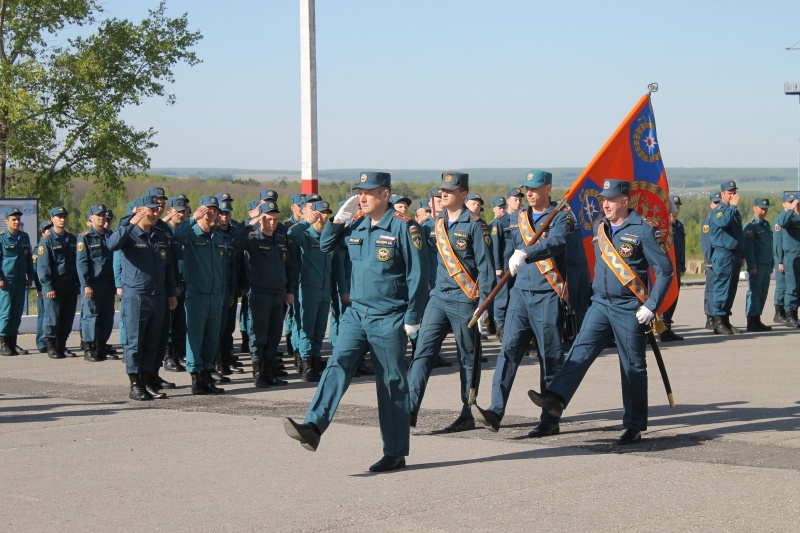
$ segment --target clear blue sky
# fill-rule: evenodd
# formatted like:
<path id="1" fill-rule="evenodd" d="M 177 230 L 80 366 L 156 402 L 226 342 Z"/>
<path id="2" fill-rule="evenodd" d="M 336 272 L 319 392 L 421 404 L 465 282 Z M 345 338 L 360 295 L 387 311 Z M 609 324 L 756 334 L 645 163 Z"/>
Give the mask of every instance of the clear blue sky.
<path id="1" fill-rule="evenodd" d="M 797 167 L 800 132 L 800 104 L 797 97 L 783 95 L 783 82 L 800 80 L 800 51 L 783 50 L 800 40 L 800 1 L 633 1 L 320 0 L 316 1 L 319 150 L 319 168 L 372 168 L 581 167 L 587 164 L 652 81 L 661 87 L 652 98 L 666 167 Z M 155 127 L 159 147 L 151 153 L 153 167 L 225 167 L 300 170 L 299 5 L 298 0 L 166 0 L 171 16 L 188 13 L 190 25 L 205 36 L 196 50 L 204 62 L 196 67 L 178 67 L 172 88 L 178 103 L 170 108 L 155 100 L 127 111 L 125 117 L 137 127 Z M 139 21 L 159 0 L 107 0 L 107 14 Z"/>

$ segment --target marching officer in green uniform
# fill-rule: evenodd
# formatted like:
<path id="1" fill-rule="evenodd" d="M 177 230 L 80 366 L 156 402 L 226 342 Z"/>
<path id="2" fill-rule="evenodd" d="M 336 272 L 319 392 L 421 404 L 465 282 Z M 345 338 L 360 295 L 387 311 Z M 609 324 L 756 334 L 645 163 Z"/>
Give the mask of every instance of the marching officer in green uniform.
<path id="1" fill-rule="evenodd" d="M 220 324 L 230 290 L 227 248 L 224 236 L 214 226 L 218 213 L 218 199 L 213 196 L 202 196 L 198 202 L 198 207 L 194 214 L 175 231 L 175 240 L 183 246 L 184 276 L 186 287 L 186 299 L 187 335 L 186 368 L 192 377 L 192 394 L 199 395 L 225 393 L 224 389 L 217 388 L 211 376 L 219 342 Z"/>
<path id="2" fill-rule="evenodd" d="M 775 314 L 773 318 L 773 323 L 785 324 L 787 317 L 784 307 L 785 291 L 785 273 L 776 267 L 774 274 L 775 278 L 775 287 L 774 296 Z M 791 210 L 791 202 L 786 201 L 793 193 L 784 193 L 782 205 L 784 211 L 778 214 L 774 222 L 776 228 L 780 228 L 781 221 L 786 212 Z M 779 244 L 782 245 L 777 239 L 777 233 L 780 229 L 776 229 L 775 237 L 773 240 L 773 252 L 774 258 L 773 260 L 775 265 L 779 265 Z M 796 198 L 800 193 L 794 193 Z"/>
<path id="3" fill-rule="evenodd" d="M 79 284 L 76 266 L 76 255 L 77 241 L 76 236 L 66 230 L 68 211 L 62 205 L 51 209 L 50 214 L 53 225 L 50 236 L 41 241 L 38 248 L 37 273 L 43 289 L 45 316 L 44 321 L 45 341 L 48 347 L 48 357 L 55 358 L 73 357 L 77 355 L 66 349 L 66 343 L 70 333 L 76 312 Z"/>
<path id="4" fill-rule="evenodd" d="M 396 212 L 390 205 L 391 178 L 387 172 L 363 172 L 355 187 L 360 194 L 347 200 L 335 216 L 333 222 L 326 225 L 321 236 L 321 250 L 329 254 L 343 239 L 353 263 L 351 294 L 351 307 L 343 317 L 338 342 L 322 376 L 303 423 L 298 423 L 290 418 L 284 419 L 284 428 L 289 436 L 299 441 L 307 450 L 316 451 L 321 436 L 327 429 L 360 361 L 368 350 L 372 351 L 376 375 L 380 427 L 383 444 L 383 458 L 369 468 L 373 472 L 385 472 L 404 467 L 410 441 L 408 381 L 404 355 L 408 336 L 419 330 L 427 288 L 428 272 L 420 228 L 412 219 Z M 360 205 L 364 216 L 349 224 Z"/>
<path id="5" fill-rule="evenodd" d="M 770 205 L 769 198 L 759 198 L 754 200 L 753 209 L 753 217 L 744 228 L 744 253 L 746 268 L 749 274 L 746 304 L 747 330 L 756 332 L 763 331 L 771 331 L 772 327 L 764 325 L 761 319 L 761 315 L 769 293 L 770 277 L 774 267 L 773 258 L 773 244 L 772 229 L 770 223 L 765 220 Z"/>
<path id="6" fill-rule="evenodd" d="M 721 202 L 711 213 L 710 220 L 712 256 L 712 263 L 715 277 L 712 296 L 712 307 L 715 333 L 729 335 L 743 332 L 730 324 L 731 311 L 737 288 L 743 253 L 743 237 L 741 216 L 738 210 L 739 197 L 735 181 L 721 183 Z"/>
<path id="7" fill-rule="evenodd" d="M 105 360 L 105 347 L 113 328 L 115 293 L 115 285 L 113 267 L 113 252 L 108 248 L 107 241 L 112 232 L 105 229 L 107 207 L 103 204 L 90 206 L 87 215 L 91 224 L 89 229 L 78 236 L 77 245 L 77 271 L 83 293 L 81 324 L 82 337 L 87 346 L 84 357 L 87 361 L 94 362 Z"/>
<path id="8" fill-rule="evenodd" d="M 800 201 L 796 193 L 789 193 L 784 196 L 784 201 L 789 202 L 789 210 L 784 212 L 775 223 L 775 237 L 778 254 L 778 269 L 785 274 L 785 284 L 784 307 L 787 319 L 785 325 L 791 328 L 800 328 L 800 321 L 798 317 L 798 306 L 800 302 Z"/>
<path id="9" fill-rule="evenodd" d="M 434 229 L 438 252 L 437 282 L 426 307 L 420 328 L 420 334 L 409 371 L 411 424 L 415 427 L 417 416 L 430 375 L 435 365 L 434 358 L 439 352 L 446 336 L 450 333 L 454 334 L 459 353 L 462 409 L 457 419 L 444 429 L 449 432 L 465 431 L 476 427 L 468 402 L 469 391 L 472 386 L 474 355 L 477 347 L 474 332 L 468 326 L 469 320 L 494 287 L 494 271 L 491 256 L 491 239 L 489 227 L 478 215 L 466 208 L 465 201 L 469 196 L 468 173 L 444 173 L 439 188 L 442 198 L 442 210 L 437 217 Z"/>
<path id="10" fill-rule="evenodd" d="M 673 275 L 673 268 L 660 230 L 645 220 L 634 210 L 629 208 L 631 183 L 623 180 L 606 179 L 599 195 L 605 216 L 594 226 L 595 263 L 592 304 L 587 311 L 583 325 L 565 359 L 561 369 L 545 392 L 529 391 L 529 396 L 534 403 L 555 417 L 560 417 L 563 410 L 573 397 L 590 366 L 612 338 L 616 338 L 622 378 L 623 418 L 624 432 L 616 441 L 620 446 L 639 442 L 648 422 L 647 375 L 645 355 L 646 341 L 645 331 L 654 319 L 656 311 L 666 295 Z M 649 280 L 648 268 L 655 273 L 655 281 L 650 290 L 643 280 Z"/>
<path id="11" fill-rule="evenodd" d="M 20 222 L 22 214 L 17 208 L 6 208 L 4 214 L 6 229 L 0 231 L 0 355 L 7 356 L 19 355 L 17 348 L 17 337 L 27 292 L 27 288 L 33 285 L 35 277 L 31 243 L 28 234 L 20 229 Z"/>
<path id="12" fill-rule="evenodd" d="M 257 388 L 264 388 L 274 385 L 287 385 L 286 381 L 280 379 L 274 374 L 275 363 L 284 317 L 288 308 L 294 301 L 296 293 L 296 279 L 285 233 L 278 231 L 280 213 L 276 201 L 268 200 L 257 207 L 258 211 L 246 222 L 235 229 L 233 242 L 235 247 L 244 251 L 246 277 L 249 281 L 249 350 L 254 381 Z"/>
<path id="13" fill-rule="evenodd" d="M 525 188 L 529 207 L 516 213 L 516 229 L 512 233 L 514 251 L 509 261 L 509 271 L 517 278 L 511 293 L 502 348 L 493 377 L 490 408 L 484 410 L 475 405 L 476 419 L 492 431 L 497 432 L 505 412 L 511 389 L 521 360 L 535 335 L 539 346 L 540 388 L 545 391 L 559 371 L 564 358 L 563 339 L 565 318 L 561 300 L 568 300 L 565 254 L 569 237 L 575 229 L 575 222 L 571 213 L 562 211 L 556 214 L 540 240 L 533 242 L 534 236 L 554 209 L 550 201 L 552 173 L 535 169 L 528 173 L 521 186 Z M 560 432 L 559 418 L 542 411 L 540 423 L 527 435 L 533 438 L 555 435 Z"/>

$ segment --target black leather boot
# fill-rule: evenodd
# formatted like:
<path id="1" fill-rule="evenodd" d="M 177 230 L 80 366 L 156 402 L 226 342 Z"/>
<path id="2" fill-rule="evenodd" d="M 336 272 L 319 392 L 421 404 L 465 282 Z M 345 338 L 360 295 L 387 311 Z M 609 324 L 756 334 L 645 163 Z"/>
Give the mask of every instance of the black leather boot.
<path id="1" fill-rule="evenodd" d="M 285 337 L 285 341 L 287 348 L 287 353 L 290 354 L 294 354 L 296 351 L 294 347 L 293 346 L 291 339 L 291 334 L 286 332 Z"/>
<path id="2" fill-rule="evenodd" d="M 217 373 L 226 376 L 233 374 L 228 362 L 228 358 L 224 355 L 226 354 L 219 353 L 216 358 L 215 363 L 215 368 Z"/>
<path id="3" fill-rule="evenodd" d="M 241 331 L 241 337 L 240 352 L 243 353 L 249 353 L 250 348 L 249 347 L 249 336 L 246 331 Z"/>
<path id="4" fill-rule="evenodd" d="M 771 331 L 773 327 L 765 325 L 761 320 L 761 316 L 760 315 L 755 317 L 755 319 L 759 326 L 762 328 L 761 331 Z"/>
<path id="5" fill-rule="evenodd" d="M 98 359 L 98 355 L 95 342 L 84 342 L 86 349 L 84 355 L 84 360 L 91 362 L 98 362 L 102 359 Z"/>
<path id="6" fill-rule="evenodd" d="M 0 337 L 0 355 L 5 356 L 12 356 L 17 355 L 9 348 L 8 341 L 8 337 Z"/>
<path id="7" fill-rule="evenodd" d="M 724 317 L 720 316 L 713 316 L 714 324 L 714 334 L 732 335 L 734 334 L 728 327 L 724 320 Z"/>
<path id="8" fill-rule="evenodd" d="M 129 398 L 136 401 L 146 401 L 153 400 L 153 398 L 149 393 L 143 386 L 140 379 L 138 374 L 128 374 L 130 382 L 130 389 Z"/>
<path id="9" fill-rule="evenodd" d="M 800 328 L 800 321 L 798 318 L 798 312 L 796 309 L 786 313 L 787 319 L 785 325 L 790 328 Z"/>
<path id="10" fill-rule="evenodd" d="M 17 343 L 18 341 L 18 335 L 14 335 L 9 337 L 9 347 L 15 355 L 28 355 L 29 351 L 20 347 Z"/>
<path id="11" fill-rule="evenodd" d="M 158 367 L 153 374 L 153 385 L 157 386 L 158 389 L 175 389 L 177 388 L 175 383 L 169 382 L 160 377 Z"/>
<path id="12" fill-rule="evenodd" d="M 111 345 L 106 342 L 102 343 L 103 349 L 103 353 L 104 359 L 113 360 L 120 360 L 120 357 L 115 349 Z"/>
<path id="13" fill-rule="evenodd" d="M 47 353 L 49 358 L 56 359 L 61 359 L 66 357 L 59 349 L 56 339 L 52 338 L 46 338 L 45 341 L 47 348 Z"/>
<path id="14" fill-rule="evenodd" d="M 213 378 L 212 377 L 212 371 L 206 369 L 201 372 L 201 376 L 207 393 L 212 394 L 224 394 L 225 390 L 217 387 Z"/>
<path id="15" fill-rule="evenodd" d="M 301 377 L 302 381 L 307 382 L 319 382 L 321 376 L 314 368 L 314 358 L 310 358 L 306 359 L 302 359 L 301 364 Z"/>
<path id="16" fill-rule="evenodd" d="M 68 349 L 66 345 L 68 337 L 65 336 L 58 339 L 59 347 L 60 351 L 67 357 L 77 357 L 77 354 Z"/>
<path id="17" fill-rule="evenodd" d="M 496 334 L 497 338 L 501 345 L 502 345 L 503 336 L 504 332 L 504 324 L 497 324 L 496 327 Z"/>
<path id="18" fill-rule="evenodd" d="M 288 385 L 288 382 L 277 377 L 275 374 L 274 359 L 264 358 L 261 362 L 262 372 L 265 381 L 271 386 L 283 386 Z"/>
<path id="19" fill-rule="evenodd" d="M 223 363 L 227 369 L 230 374 L 235 373 L 240 374 L 245 371 L 238 367 L 242 365 L 237 366 L 238 360 L 236 356 L 234 356 L 232 352 L 223 352 L 221 358 L 222 356 Z"/>
<path id="20" fill-rule="evenodd" d="M 208 394 L 205 385 L 204 387 L 203 379 L 199 372 L 191 372 L 191 379 L 192 383 L 191 388 L 191 393 L 194 395 L 204 395 Z"/>
<path id="21" fill-rule="evenodd" d="M 773 318 L 773 322 L 780 324 L 785 324 L 787 317 L 783 306 L 775 305 L 775 314 Z"/>
<path id="22" fill-rule="evenodd" d="M 155 399 L 166 399 L 167 397 L 166 393 L 161 392 L 159 384 L 155 380 L 153 374 L 148 372 L 142 372 L 141 379 L 141 383 L 144 387 L 147 392 Z"/>
<path id="23" fill-rule="evenodd" d="M 263 360 L 256 362 L 254 361 L 252 364 L 252 371 L 254 382 L 256 388 L 268 388 L 269 384 L 266 379 L 263 370 Z"/>
<path id="24" fill-rule="evenodd" d="M 221 372 L 221 367 L 219 363 L 219 355 L 215 360 L 215 368 L 213 371 L 209 371 L 209 375 L 215 383 L 229 383 L 231 380 Z"/>
<path id="25" fill-rule="evenodd" d="M 706 315 L 706 319 L 705 329 L 712 330 L 714 330 L 714 317 L 711 315 Z"/>
<path id="26" fill-rule="evenodd" d="M 736 335 L 744 333 L 742 330 L 734 326 L 730 323 L 730 319 L 729 316 L 726 316 L 722 317 L 726 326 L 732 331 L 732 333 Z"/>

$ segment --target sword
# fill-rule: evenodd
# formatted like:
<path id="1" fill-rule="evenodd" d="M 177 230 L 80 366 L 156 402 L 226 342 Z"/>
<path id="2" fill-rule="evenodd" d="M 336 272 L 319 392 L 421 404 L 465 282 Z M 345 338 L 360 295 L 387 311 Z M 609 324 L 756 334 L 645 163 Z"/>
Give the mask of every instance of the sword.
<path id="1" fill-rule="evenodd" d="M 652 349 L 664 384 L 668 399 L 671 408 L 675 408 L 675 403 L 671 387 L 663 359 L 660 349 L 655 338 L 655 334 L 660 333 L 666 330 L 666 326 L 657 314 L 650 329 L 645 331 L 648 340 Z"/>

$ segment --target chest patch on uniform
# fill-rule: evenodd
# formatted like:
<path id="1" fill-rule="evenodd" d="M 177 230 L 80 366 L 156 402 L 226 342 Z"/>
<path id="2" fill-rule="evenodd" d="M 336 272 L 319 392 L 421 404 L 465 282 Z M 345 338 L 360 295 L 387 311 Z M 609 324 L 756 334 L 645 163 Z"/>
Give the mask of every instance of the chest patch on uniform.
<path id="1" fill-rule="evenodd" d="M 43 246 L 39 246 L 38 249 L 38 255 L 43 255 L 44 253 L 44 248 Z"/>
<path id="2" fill-rule="evenodd" d="M 413 244 L 416 248 L 421 250 L 422 246 L 422 238 L 420 234 L 416 233 L 411 236 L 412 245 Z"/>
<path id="3" fill-rule="evenodd" d="M 419 232 L 419 228 L 416 226 L 412 226 L 414 225 L 410 226 L 409 227 L 409 233 Z"/>
<path id="4" fill-rule="evenodd" d="M 498 234 L 497 227 L 493 227 L 492 230 L 492 235 L 496 235 Z"/>
<path id="5" fill-rule="evenodd" d="M 24 248 L 23 246 L 23 254 L 26 258 L 28 256 L 30 251 L 29 247 L 25 246 Z"/>
<path id="6" fill-rule="evenodd" d="M 747 237 L 751 238 L 753 235 L 753 231 L 751 230 L 747 230 L 746 234 L 746 238 Z"/>
<path id="7" fill-rule="evenodd" d="M 207 244 L 206 242 L 202 241 L 196 241 L 192 244 L 195 246 L 206 246 Z"/>
<path id="8" fill-rule="evenodd" d="M 395 245 L 395 241 L 384 238 L 380 238 L 375 241 L 375 244 L 379 246 L 383 246 L 394 247 Z"/>
<path id="9" fill-rule="evenodd" d="M 716 218 L 722 218 L 723 214 L 722 212 L 717 212 L 716 214 Z"/>
<path id="10" fill-rule="evenodd" d="M 571 233 L 575 228 L 575 223 L 574 218 L 570 215 L 567 216 L 566 225 L 566 229 L 568 233 Z"/>
<path id="11" fill-rule="evenodd" d="M 82 242 L 78 242 L 77 246 L 77 250 L 78 252 L 82 252 L 84 249 L 84 243 Z"/>
<path id="12" fill-rule="evenodd" d="M 703 233 L 708 234 L 710 231 L 710 226 L 706 224 L 704 226 L 703 224 L 702 231 Z"/>
<path id="13" fill-rule="evenodd" d="M 781 226 L 779 224 L 775 224 L 774 228 L 776 232 L 782 231 L 781 230 Z M 41 250 L 41 247 L 40 248 Z"/>
<path id="14" fill-rule="evenodd" d="M 348 243 L 351 244 L 355 244 L 359 245 L 362 243 L 362 239 L 358 238 L 352 238 L 352 237 L 348 239 Z"/>
<path id="15" fill-rule="evenodd" d="M 163 248 L 159 250 L 161 259 L 163 260 L 167 259 L 166 258 L 167 253 L 165 248 Z"/>
<path id="16" fill-rule="evenodd" d="M 383 262 L 388 261 L 391 257 L 391 253 L 389 249 L 387 248 L 380 248 L 377 252 L 377 257 L 379 261 Z"/>
<path id="17" fill-rule="evenodd" d="M 484 235 L 484 240 L 488 246 L 491 246 L 492 243 L 490 235 L 489 236 L 486 232 Z"/>
<path id="18" fill-rule="evenodd" d="M 458 250 L 462 251 L 466 249 L 467 247 L 467 241 L 464 239 L 457 239 L 455 245 Z"/>
<path id="19" fill-rule="evenodd" d="M 620 256 L 624 258 L 628 258 L 633 255 L 634 249 L 632 245 L 626 242 L 619 245 L 618 250 Z"/>

